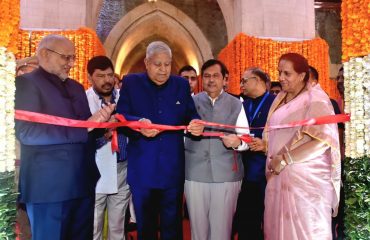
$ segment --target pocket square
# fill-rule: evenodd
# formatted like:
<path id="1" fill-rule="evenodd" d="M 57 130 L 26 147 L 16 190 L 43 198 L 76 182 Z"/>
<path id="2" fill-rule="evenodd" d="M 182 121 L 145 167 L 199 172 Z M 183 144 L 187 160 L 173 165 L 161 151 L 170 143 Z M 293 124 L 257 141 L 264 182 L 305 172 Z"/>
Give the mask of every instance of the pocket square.
<path id="1" fill-rule="evenodd" d="M 177 100 L 176 105 L 182 104 L 178 101 Z"/>

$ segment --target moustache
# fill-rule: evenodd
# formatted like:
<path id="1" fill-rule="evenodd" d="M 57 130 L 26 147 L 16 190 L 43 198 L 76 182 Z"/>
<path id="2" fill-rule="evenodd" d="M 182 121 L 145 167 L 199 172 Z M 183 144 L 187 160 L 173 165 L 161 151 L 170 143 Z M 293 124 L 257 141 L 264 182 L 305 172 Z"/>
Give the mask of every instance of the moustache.
<path id="1" fill-rule="evenodd" d="M 102 88 L 112 88 L 113 86 L 114 85 L 110 83 L 106 83 L 102 85 Z"/>

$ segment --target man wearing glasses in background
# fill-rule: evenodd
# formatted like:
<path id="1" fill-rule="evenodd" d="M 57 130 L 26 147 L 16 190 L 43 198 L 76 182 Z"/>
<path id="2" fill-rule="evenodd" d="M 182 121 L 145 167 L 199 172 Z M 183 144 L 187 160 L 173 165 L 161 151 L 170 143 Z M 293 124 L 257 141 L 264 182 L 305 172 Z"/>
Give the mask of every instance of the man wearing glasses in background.
<path id="1" fill-rule="evenodd" d="M 88 129 L 58 126 L 20 121 L 16 121 L 16 135 L 21 144 L 20 188 L 20 202 L 25 203 L 30 221 L 33 240 L 52 239 L 56 240 L 67 239 L 92 239 L 94 214 L 95 187 L 99 174 L 95 161 L 95 150 L 91 143 L 95 142 L 94 131 L 88 133 Z M 86 120 L 98 122 L 106 122 L 115 108 L 115 104 L 109 104 L 91 115 L 84 89 L 82 85 L 68 77 L 70 69 L 74 66 L 75 56 L 74 44 L 68 39 L 59 35 L 48 35 L 41 40 L 37 49 L 37 56 L 39 63 L 39 68 L 30 73 L 20 76 L 16 78 L 15 108 L 17 109 L 58 116 L 78 120 Z"/>
<path id="2" fill-rule="evenodd" d="M 189 81 L 191 96 L 193 96 L 196 94 L 194 93 L 197 87 L 198 83 L 197 73 L 195 69 L 191 66 L 189 65 L 187 65 L 183 67 L 179 70 L 179 76 L 180 76 L 188 80 Z"/>

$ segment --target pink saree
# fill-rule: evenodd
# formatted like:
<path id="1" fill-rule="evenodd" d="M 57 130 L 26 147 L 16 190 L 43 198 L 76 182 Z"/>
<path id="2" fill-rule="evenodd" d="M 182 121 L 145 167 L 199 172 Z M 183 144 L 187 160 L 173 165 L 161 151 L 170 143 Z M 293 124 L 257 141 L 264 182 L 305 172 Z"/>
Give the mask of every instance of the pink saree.
<path id="1" fill-rule="evenodd" d="M 336 214 L 339 198 L 340 174 L 340 156 L 337 124 L 332 124 L 320 125 L 271 130 L 265 128 L 264 137 L 268 144 L 268 148 L 266 166 L 268 165 L 273 156 L 289 152 L 294 163 L 286 166 L 279 175 L 270 174 L 266 167 L 266 174 L 268 180 L 265 197 L 264 232 L 265 240 L 279 240 L 332 239 L 331 228 L 331 216 Z M 288 103 L 278 107 L 285 96 L 284 92 L 280 93 L 275 100 L 270 110 L 267 125 L 274 125 L 326 115 L 334 114 L 330 99 L 317 84 L 315 87 L 310 87 Z M 320 143 L 315 147 L 307 146 L 310 141 L 316 141 Z"/>

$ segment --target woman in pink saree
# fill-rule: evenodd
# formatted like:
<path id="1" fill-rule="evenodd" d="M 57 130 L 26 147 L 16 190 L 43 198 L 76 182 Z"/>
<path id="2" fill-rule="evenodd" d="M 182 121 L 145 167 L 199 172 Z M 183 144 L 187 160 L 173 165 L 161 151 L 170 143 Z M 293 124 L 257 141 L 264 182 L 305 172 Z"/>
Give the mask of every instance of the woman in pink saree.
<path id="1" fill-rule="evenodd" d="M 264 235 L 266 240 L 301 240 L 332 239 L 331 226 L 331 216 L 335 215 L 339 200 L 340 170 L 340 155 L 337 124 L 332 124 L 317 125 L 280 129 L 265 129 L 264 136 L 267 146 L 266 176 L 268 181 L 265 196 Z M 272 126 L 321 116 L 334 114 L 329 98 L 319 85 L 312 87 L 308 83 L 308 76 L 309 66 L 306 59 L 301 55 L 293 53 L 287 53 L 280 58 L 278 67 L 279 73 L 279 79 L 283 90 L 276 98 L 270 109 L 267 125 Z"/>

